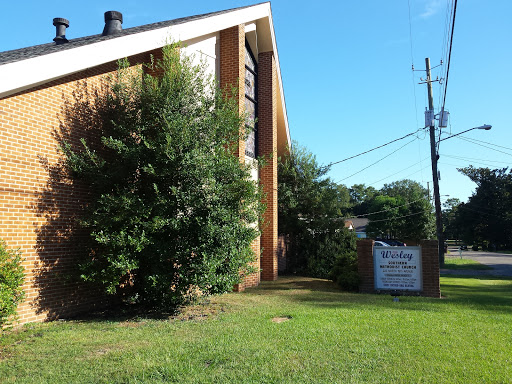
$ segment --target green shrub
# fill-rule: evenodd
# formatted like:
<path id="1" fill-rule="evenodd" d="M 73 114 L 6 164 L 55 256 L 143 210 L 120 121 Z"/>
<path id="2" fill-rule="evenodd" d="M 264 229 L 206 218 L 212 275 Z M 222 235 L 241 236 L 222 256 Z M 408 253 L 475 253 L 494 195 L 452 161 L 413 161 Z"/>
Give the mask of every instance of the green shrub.
<path id="1" fill-rule="evenodd" d="M 329 278 L 329 275 L 335 263 L 339 256 L 351 250 L 355 250 L 356 238 L 353 232 L 349 232 L 346 228 L 335 229 L 331 224 L 331 228 L 326 229 L 322 228 L 323 233 L 310 234 L 312 232 L 307 232 L 308 236 L 303 236 L 298 243 L 298 253 L 301 264 L 296 266 L 296 272 L 306 276 L 322 278 Z"/>
<path id="2" fill-rule="evenodd" d="M 22 289 L 24 279 L 23 268 L 21 264 L 22 260 L 20 252 L 15 250 L 8 250 L 4 242 L 0 240 L 0 329 L 4 326 L 9 324 L 11 319 L 16 313 L 16 309 L 18 305 L 24 298 L 24 292 Z"/>
<path id="3" fill-rule="evenodd" d="M 472 248 L 473 251 L 478 251 L 479 250 L 479 246 L 477 245 L 473 245 Z"/>
<path id="4" fill-rule="evenodd" d="M 82 138 L 82 146 L 73 147 L 68 140 L 63 146 L 67 159 L 67 165 L 74 177 L 90 187 L 90 202 L 81 223 L 90 233 L 94 242 L 90 260 L 81 263 L 82 280 L 101 284 L 107 294 L 126 294 L 128 301 L 161 308 L 178 306 L 197 295 L 216 294 L 231 291 L 244 275 L 254 271 L 250 264 L 256 257 L 250 243 L 259 236 L 259 228 L 247 224 L 258 222 L 264 209 L 258 184 L 252 180 L 250 165 L 241 163 L 234 153 L 241 139 L 240 128 L 244 122 L 234 98 L 225 98 L 203 66 L 194 66 L 191 58 L 180 54 L 175 45 L 163 48 L 163 58 L 155 60 L 145 73 L 122 62 L 117 73 L 106 82 L 105 94 L 99 94 L 95 107 L 100 118 L 99 125 L 90 127 L 101 133 L 101 144 Z"/>
<path id="5" fill-rule="evenodd" d="M 329 278 L 338 284 L 342 289 L 350 291 L 357 291 L 359 286 L 360 279 L 358 271 L 357 258 L 357 253 L 353 250 L 347 250 L 340 254 L 339 254 L 329 275 Z"/>

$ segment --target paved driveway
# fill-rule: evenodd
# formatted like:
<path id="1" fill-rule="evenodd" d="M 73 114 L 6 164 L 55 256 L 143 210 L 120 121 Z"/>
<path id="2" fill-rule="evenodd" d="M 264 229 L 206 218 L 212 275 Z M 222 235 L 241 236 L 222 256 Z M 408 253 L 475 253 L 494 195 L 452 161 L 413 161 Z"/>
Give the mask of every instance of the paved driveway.
<path id="1" fill-rule="evenodd" d="M 442 273 L 449 273 L 469 275 L 476 275 L 474 274 L 482 275 L 505 276 L 512 277 L 512 254 L 506 254 L 495 252 L 473 251 L 469 250 L 467 251 L 462 251 L 462 257 L 474 260 L 478 262 L 489 266 L 493 268 L 492 270 L 476 270 L 472 271 L 468 270 L 448 270 L 442 269 Z M 450 256 L 459 256 L 459 251 L 455 248 L 449 248 Z"/>

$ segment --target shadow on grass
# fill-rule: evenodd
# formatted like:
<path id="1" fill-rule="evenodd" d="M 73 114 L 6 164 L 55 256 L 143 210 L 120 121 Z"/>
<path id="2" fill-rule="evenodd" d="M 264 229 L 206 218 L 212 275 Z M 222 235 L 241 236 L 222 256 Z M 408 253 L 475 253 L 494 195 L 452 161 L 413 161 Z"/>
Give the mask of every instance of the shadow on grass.
<path id="1" fill-rule="evenodd" d="M 333 282 L 329 280 L 314 278 L 289 275 L 290 276 L 280 276 L 277 281 L 269 282 L 262 282 L 255 290 L 251 291 L 254 294 L 274 294 L 274 291 L 279 290 L 307 290 L 325 292 L 340 292 L 339 287 Z"/>
<path id="2" fill-rule="evenodd" d="M 443 298 L 441 299 L 418 297 L 411 296 L 400 298 L 400 305 L 396 305 L 389 294 L 364 294 L 341 291 L 332 281 L 302 277 L 284 277 L 274 282 L 266 282 L 248 292 L 253 295 L 286 295 L 287 299 L 309 305 L 323 308 L 330 307 L 334 308 L 366 306 L 373 306 L 377 308 L 394 308 L 398 310 L 445 310 L 449 305 L 460 306 L 458 305 L 469 306 L 476 310 L 512 313 L 512 279 L 492 276 L 470 276 L 450 275 L 442 278 L 441 287 Z"/>
<path id="3" fill-rule="evenodd" d="M 81 322 L 125 322 L 129 321 L 134 322 L 146 320 L 164 320 L 169 318 L 177 313 L 176 311 L 164 311 L 152 310 L 138 306 L 134 306 L 126 304 L 109 307 L 107 309 L 78 314 L 65 319 Z"/>
<path id="4" fill-rule="evenodd" d="M 475 276 L 445 275 L 442 281 L 442 293 L 450 302 L 473 305 L 485 309 L 492 309 L 498 307 L 508 308 L 508 311 L 512 310 L 512 278 L 508 277 L 493 276 L 485 275 Z"/>
<path id="5" fill-rule="evenodd" d="M 464 264 L 459 264 L 448 261 L 446 261 L 444 265 L 443 269 L 454 270 L 493 270 L 493 267 L 479 263 L 476 262 Z"/>

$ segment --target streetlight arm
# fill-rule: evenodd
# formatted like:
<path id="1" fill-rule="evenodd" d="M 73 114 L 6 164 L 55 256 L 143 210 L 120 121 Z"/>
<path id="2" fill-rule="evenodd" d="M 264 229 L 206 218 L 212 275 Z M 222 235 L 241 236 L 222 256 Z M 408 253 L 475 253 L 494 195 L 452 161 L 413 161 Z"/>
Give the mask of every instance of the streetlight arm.
<path id="1" fill-rule="evenodd" d="M 472 128 L 458 133 L 441 139 L 440 138 L 439 142 L 462 134 L 475 129 L 480 129 L 489 130 L 493 127 L 490 125 L 483 125 L 481 126 Z"/>

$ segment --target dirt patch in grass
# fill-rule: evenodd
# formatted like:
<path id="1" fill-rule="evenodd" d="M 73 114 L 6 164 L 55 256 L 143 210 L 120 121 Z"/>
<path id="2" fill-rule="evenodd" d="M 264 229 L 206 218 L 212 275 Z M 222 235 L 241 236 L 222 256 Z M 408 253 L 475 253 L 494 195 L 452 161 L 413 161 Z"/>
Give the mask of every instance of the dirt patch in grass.
<path id="1" fill-rule="evenodd" d="M 221 313 L 225 312 L 225 308 L 220 304 L 208 302 L 199 304 L 187 306 L 180 308 L 178 315 L 173 316 L 169 318 L 173 320 L 186 321 L 202 321 L 216 316 Z"/>
<path id="2" fill-rule="evenodd" d="M 119 323 L 119 327 L 128 328 L 137 328 L 147 324 L 147 322 L 145 321 L 125 321 Z"/>
<path id="3" fill-rule="evenodd" d="M 291 319 L 293 317 L 289 316 L 284 316 L 280 317 L 275 317 L 271 319 L 272 322 L 277 323 L 282 323 L 287 321 Z"/>

